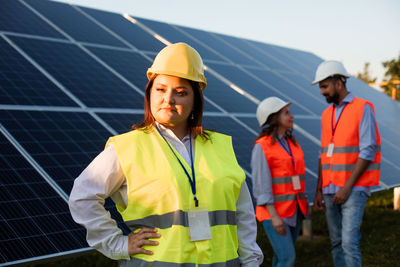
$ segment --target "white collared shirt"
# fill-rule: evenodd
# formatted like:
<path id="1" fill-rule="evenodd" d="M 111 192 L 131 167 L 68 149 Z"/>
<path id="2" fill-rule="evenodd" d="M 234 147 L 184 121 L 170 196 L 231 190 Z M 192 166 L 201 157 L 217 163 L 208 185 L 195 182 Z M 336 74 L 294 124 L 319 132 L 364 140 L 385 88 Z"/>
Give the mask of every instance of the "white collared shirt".
<path id="1" fill-rule="evenodd" d="M 87 230 L 87 241 L 89 245 L 112 259 L 130 259 L 128 252 L 128 236 L 124 236 L 114 220 L 110 218 L 109 214 L 104 207 L 105 199 L 110 196 L 115 203 L 126 208 L 128 201 L 126 179 L 122 170 L 114 147 L 111 143 L 107 148 L 98 155 L 76 179 L 70 195 L 69 205 L 74 221 L 84 226 Z M 236 205 L 237 210 L 236 215 L 239 246 L 239 256 L 242 266 L 259 266 L 263 260 L 263 255 L 259 247 L 256 242 L 257 228 L 254 214 L 254 210 L 246 183 L 243 183 L 240 192 Z M 190 148 L 189 135 L 185 136 L 182 140 L 176 137 L 174 133 L 161 125 L 157 124 L 161 132 L 167 140 L 190 166 Z M 194 157 L 195 150 L 193 145 L 192 151 Z"/>

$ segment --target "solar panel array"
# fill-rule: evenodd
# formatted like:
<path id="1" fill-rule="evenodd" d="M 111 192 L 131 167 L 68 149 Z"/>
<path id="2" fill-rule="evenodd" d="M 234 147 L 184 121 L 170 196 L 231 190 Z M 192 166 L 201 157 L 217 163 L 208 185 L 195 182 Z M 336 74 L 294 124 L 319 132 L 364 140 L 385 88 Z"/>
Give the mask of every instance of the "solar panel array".
<path id="1" fill-rule="evenodd" d="M 0 228 L 0 265 L 16 264 L 88 250 L 83 228 L 73 222 L 66 203 L 74 180 L 85 167 L 102 149 L 109 136 L 129 131 L 130 125 L 142 120 L 144 87 L 147 81 L 145 73 L 157 52 L 168 42 L 186 42 L 199 51 L 205 61 L 208 87 L 205 91 L 205 107 L 204 126 L 232 136 L 238 160 L 249 177 L 251 171 L 249 166 L 251 150 L 259 129 L 255 115 L 257 103 L 266 97 L 277 96 L 292 103 L 291 108 L 295 116 L 295 133 L 305 153 L 307 172 L 307 189 L 309 200 L 312 201 L 316 180 L 320 127 L 320 114 L 327 105 L 317 89 L 310 86 L 316 67 L 323 60 L 311 53 L 165 23 L 49 1 L 37 0 L 1 0 L 0 19 L 0 177 Z M 371 101 L 375 104 L 379 128 L 382 136 L 382 183 L 376 190 L 399 186 L 400 132 L 400 104 L 355 79 L 350 79 L 348 86 L 355 95 Z M 125 229 L 109 200 L 106 205 L 121 227 Z"/>

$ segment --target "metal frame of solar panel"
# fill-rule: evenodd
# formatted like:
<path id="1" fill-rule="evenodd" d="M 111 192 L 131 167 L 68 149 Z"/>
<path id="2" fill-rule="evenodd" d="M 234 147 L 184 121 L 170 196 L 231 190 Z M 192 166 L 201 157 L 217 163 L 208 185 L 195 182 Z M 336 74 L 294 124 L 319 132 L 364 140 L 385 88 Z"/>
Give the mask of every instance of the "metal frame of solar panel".
<path id="1" fill-rule="evenodd" d="M 50 1 L 36 0 L 2 0 L 0 23 L 0 167 L 0 223 L 2 230 L 0 237 L 0 266 L 32 262 L 90 251 L 85 240 L 85 230 L 73 222 L 66 203 L 74 180 L 84 168 L 102 149 L 109 136 L 129 131 L 131 124 L 142 120 L 144 87 L 147 81 L 145 73 L 157 52 L 169 42 L 183 41 L 197 49 L 203 57 L 209 84 L 205 94 L 205 107 L 204 126 L 233 136 L 233 143 L 239 163 L 249 178 L 251 170 L 249 165 L 251 150 L 259 129 L 255 116 L 256 105 L 265 97 L 275 95 L 292 102 L 292 109 L 295 114 L 295 132 L 304 151 L 306 160 L 307 194 L 311 202 L 315 187 L 319 146 L 320 114 L 327 105 L 316 89 L 309 84 L 316 66 L 323 60 L 311 53 L 195 29 Z M 394 140 L 399 140 L 400 117 L 392 115 L 400 112 L 400 104 L 355 79 L 349 79 L 349 89 L 357 95 L 375 103 L 378 124 L 382 135 L 382 183 L 374 191 L 398 186 L 400 148 Z M 106 207 L 124 232 L 128 233 L 112 202 L 107 200 Z"/>

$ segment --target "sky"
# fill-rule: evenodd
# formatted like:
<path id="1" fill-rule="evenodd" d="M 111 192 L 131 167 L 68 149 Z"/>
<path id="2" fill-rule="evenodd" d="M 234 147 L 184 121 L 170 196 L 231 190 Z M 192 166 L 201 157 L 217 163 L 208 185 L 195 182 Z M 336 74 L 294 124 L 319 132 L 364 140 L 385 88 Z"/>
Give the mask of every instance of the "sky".
<path id="1" fill-rule="evenodd" d="M 126 13 L 135 17 L 149 19 L 239 37 L 311 52 L 325 60 L 332 59 L 341 61 L 353 76 L 362 71 L 366 62 L 370 63 L 370 73 L 372 77 L 378 77 L 378 82 L 383 79 L 385 70 L 381 62 L 399 58 L 400 52 L 400 0 L 339 0 L 333 1 L 321 0 L 197 0 L 61 0 L 57 1 L 80 5 L 122 14 Z"/>

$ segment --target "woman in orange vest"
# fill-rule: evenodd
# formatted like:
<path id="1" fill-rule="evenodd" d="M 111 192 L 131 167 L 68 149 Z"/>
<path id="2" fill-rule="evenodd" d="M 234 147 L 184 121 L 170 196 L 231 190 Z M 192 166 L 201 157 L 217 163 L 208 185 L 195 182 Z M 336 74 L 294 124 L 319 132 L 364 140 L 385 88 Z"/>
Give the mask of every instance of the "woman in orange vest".
<path id="1" fill-rule="evenodd" d="M 262 223 L 274 251 L 272 266 L 293 266 L 295 259 L 295 244 L 301 225 L 302 220 L 308 212 L 309 208 L 305 195 L 305 167 L 303 151 L 292 133 L 293 123 L 293 116 L 288 108 L 290 104 L 276 97 L 269 97 L 262 101 L 257 108 L 257 119 L 262 129 L 255 143 L 252 153 L 251 165 L 252 169 L 253 193 L 256 200 L 256 218 Z"/>

